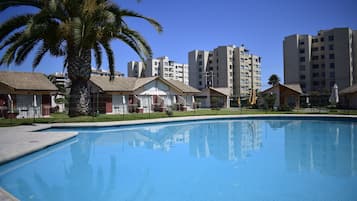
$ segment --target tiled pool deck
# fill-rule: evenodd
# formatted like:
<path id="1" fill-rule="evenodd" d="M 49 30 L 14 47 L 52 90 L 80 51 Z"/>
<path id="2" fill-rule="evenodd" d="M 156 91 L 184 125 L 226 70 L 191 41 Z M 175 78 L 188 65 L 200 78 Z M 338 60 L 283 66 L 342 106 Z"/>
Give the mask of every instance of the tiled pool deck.
<path id="1" fill-rule="evenodd" d="M 2 164 L 39 150 L 68 139 L 74 137 L 79 133 L 75 132 L 33 132 L 53 127 L 85 127 L 108 126 L 131 125 L 150 123 L 156 123 L 178 121 L 200 120 L 213 119 L 245 118 L 258 117 L 297 117 L 302 118 L 319 117 L 324 118 L 328 117 L 332 118 L 357 119 L 357 115 L 306 115 L 288 114 L 284 115 L 280 114 L 276 115 L 269 114 L 265 115 L 235 115 L 213 116 L 200 116 L 180 117 L 156 119 L 123 121 L 105 122 L 72 123 L 41 124 L 26 126 L 8 127 L 0 128 L 0 164 Z M 13 201 L 17 199 L 6 193 L 0 186 L 0 201 Z"/>

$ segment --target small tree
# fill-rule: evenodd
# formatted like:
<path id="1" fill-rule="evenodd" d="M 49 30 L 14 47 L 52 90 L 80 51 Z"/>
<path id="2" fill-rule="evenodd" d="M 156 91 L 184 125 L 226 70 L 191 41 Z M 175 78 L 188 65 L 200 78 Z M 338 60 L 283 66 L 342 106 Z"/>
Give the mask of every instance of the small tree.
<path id="1" fill-rule="evenodd" d="M 270 85 L 275 86 L 279 84 L 280 80 L 280 79 L 276 74 L 272 74 L 269 78 L 268 83 Z"/>

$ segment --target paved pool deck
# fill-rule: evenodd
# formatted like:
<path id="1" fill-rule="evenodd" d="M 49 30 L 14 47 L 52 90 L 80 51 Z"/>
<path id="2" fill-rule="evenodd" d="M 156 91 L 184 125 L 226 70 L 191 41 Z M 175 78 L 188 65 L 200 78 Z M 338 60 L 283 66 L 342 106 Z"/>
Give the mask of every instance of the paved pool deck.
<path id="1" fill-rule="evenodd" d="M 41 124 L 37 124 L 24 126 L 8 127 L 4 127 L 0 128 L 0 165 L 7 162 L 11 161 L 31 153 L 45 148 L 52 145 L 72 138 L 78 135 L 78 132 L 50 132 L 46 131 L 38 132 L 34 132 L 37 131 L 47 129 L 53 127 L 92 127 L 111 126 L 132 125 L 154 123 L 185 121 L 196 120 L 219 119 L 243 118 L 262 117 L 291 117 L 308 118 L 315 117 L 320 118 L 334 118 L 357 120 L 357 115 L 331 115 L 311 114 L 307 115 L 293 114 L 261 114 L 257 115 L 232 115 L 210 116 L 199 116 L 179 117 L 155 119 L 137 120 L 123 121 L 101 122 L 71 123 Z M 6 191 L 0 188 L 0 201 L 12 201 L 17 200 L 12 197 L 7 195 Z"/>
<path id="2" fill-rule="evenodd" d="M 0 127 L 0 164 L 2 164 L 39 150 L 45 148 L 49 146 L 63 141 L 73 137 L 77 135 L 77 132 L 33 132 L 35 131 L 44 129 L 52 127 L 49 125 L 40 125 L 37 124 L 33 125 L 22 126 L 10 127 Z"/>

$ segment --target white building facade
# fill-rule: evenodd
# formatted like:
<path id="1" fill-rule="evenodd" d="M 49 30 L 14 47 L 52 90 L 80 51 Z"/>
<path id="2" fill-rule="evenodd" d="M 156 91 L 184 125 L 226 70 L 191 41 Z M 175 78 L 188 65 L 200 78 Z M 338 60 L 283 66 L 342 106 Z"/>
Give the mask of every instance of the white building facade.
<path id="1" fill-rule="evenodd" d="M 203 89 L 208 87 L 225 88 L 229 88 L 231 97 L 248 97 L 252 90 L 261 90 L 261 57 L 249 53 L 249 50 L 243 46 L 237 47 L 233 45 L 230 46 L 220 46 L 211 51 L 194 50 L 188 53 L 190 77 L 189 75 L 189 85 L 198 89 Z"/>
<path id="2" fill-rule="evenodd" d="M 154 59 L 147 59 L 144 64 L 144 62 L 133 61 L 129 62 L 127 67 L 128 69 L 128 77 L 148 77 L 159 76 L 165 79 L 174 80 L 180 81 L 188 85 L 189 83 L 189 79 L 188 64 L 184 64 L 178 63 L 169 59 L 167 56 L 163 56 L 165 57 L 161 57 Z"/>

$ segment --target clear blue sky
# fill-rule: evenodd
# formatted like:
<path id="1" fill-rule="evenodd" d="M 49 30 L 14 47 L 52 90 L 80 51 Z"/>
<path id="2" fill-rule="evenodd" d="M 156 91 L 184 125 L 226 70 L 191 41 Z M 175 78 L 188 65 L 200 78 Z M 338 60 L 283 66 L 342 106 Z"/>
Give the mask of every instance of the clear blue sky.
<path id="1" fill-rule="evenodd" d="M 114 0 L 122 7 L 136 11 L 146 16 L 154 18 L 164 26 L 164 32 L 159 34 L 149 25 L 140 19 L 128 20 L 129 25 L 141 32 L 151 45 L 154 52 L 154 57 L 167 56 L 171 59 L 181 63 L 188 63 L 188 52 L 195 49 L 210 50 L 220 45 L 243 44 L 253 53 L 262 57 L 262 78 L 263 88 L 267 87 L 267 78 L 275 72 L 283 81 L 283 53 L 282 42 L 285 36 L 297 33 L 302 34 L 317 34 L 317 30 L 339 27 L 349 27 L 357 30 L 357 0 L 302 0 L 298 1 L 286 0 L 222 0 L 218 1 L 214 0 L 143 0 L 139 3 L 135 0 Z M 129 60 L 140 60 L 138 56 L 121 42 L 113 42 L 112 46 L 114 50 L 116 70 L 127 73 L 126 65 Z M 62 71 L 63 59 L 47 56 L 35 71 L 48 74 Z M 9 66 L 12 71 L 31 71 L 32 55 L 20 66 Z M 0 22 L 9 16 L 24 12 L 24 8 L 16 10 L 8 10 L 0 14 Z M 107 62 L 104 60 L 102 68 L 107 70 Z M 9 68 L 1 66 L 0 70 L 5 70 Z M 5 52 L 0 50 L 1 55 Z"/>

